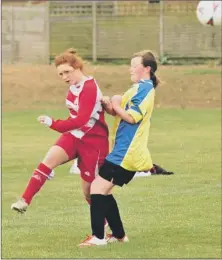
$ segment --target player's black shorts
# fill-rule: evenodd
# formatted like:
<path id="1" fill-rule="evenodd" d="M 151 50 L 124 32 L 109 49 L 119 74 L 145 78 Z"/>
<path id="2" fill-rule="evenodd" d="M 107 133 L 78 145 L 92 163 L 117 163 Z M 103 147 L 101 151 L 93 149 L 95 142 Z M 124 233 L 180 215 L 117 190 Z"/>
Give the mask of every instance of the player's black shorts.
<path id="1" fill-rule="evenodd" d="M 127 170 L 120 166 L 112 163 L 106 160 L 105 160 L 99 171 L 99 175 L 103 178 L 113 183 L 114 184 L 122 187 L 124 184 L 128 184 L 133 178 L 136 172 Z"/>

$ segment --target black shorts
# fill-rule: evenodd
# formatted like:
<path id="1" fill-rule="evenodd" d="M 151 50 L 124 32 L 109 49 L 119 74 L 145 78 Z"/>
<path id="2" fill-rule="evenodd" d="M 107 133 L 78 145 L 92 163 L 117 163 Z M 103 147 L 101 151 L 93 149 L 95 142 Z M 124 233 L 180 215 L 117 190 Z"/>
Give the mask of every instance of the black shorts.
<path id="1" fill-rule="evenodd" d="M 113 183 L 114 184 L 122 187 L 124 184 L 128 184 L 133 178 L 136 172 L 127 170 L 120 166 L 112 163 L 106 160 L 105 160 L 99 171 L 99 175 L 106 180 L 107 180 Z"/>

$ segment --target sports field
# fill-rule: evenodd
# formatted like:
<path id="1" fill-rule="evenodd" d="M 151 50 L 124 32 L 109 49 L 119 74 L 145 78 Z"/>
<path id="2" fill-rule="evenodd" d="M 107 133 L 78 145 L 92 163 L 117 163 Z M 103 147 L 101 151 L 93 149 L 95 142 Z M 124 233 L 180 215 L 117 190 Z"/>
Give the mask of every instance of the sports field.
<path id="1" fill-rule="evenodd" d="M 156 106 L 153 116 L 149 144 L 153 161 L 175 172 L 175 176 L 155 176 L 137 179 L 123 189 L 117 188 L 115 192 L 130 243 L 110 245 L 106 247 L 80 249 L 75 246 L 90 233 L 89 208 L 82 198 L 79 176 L 69 174 L 70 163 L 59 167 L 53 180 L 48 182 L 36 197 L 25 215 L 16 214 L 10 210 L 10 204 L 18 198 L 25 187 L 29 177 L 48 149 L 55 141 L 59 134 L 38 124 L 36 117 L 42 113 L 57 118 L 65 118 L 67 113 L 64 103 L 66 88 L 57 78 L 53 66 L 4 66 L 2 78 L 3 87 L 2 94 L 3 111 L 2 118 L 2 258 L 150 258 L 221 258 L 221 102 L 221 68 L 210 64 L 206 66 L 160 67 L 159 75 L 164 83 L 157 89 Z M 88 71 L 96 77 L 104 94 L 118 94 L 126 90 L 129 85 L 128 67 L 124 65 L 93 65 L 88 64 Z M 107 121 L 111 128 L 112 118 L 107 116 Z"/>

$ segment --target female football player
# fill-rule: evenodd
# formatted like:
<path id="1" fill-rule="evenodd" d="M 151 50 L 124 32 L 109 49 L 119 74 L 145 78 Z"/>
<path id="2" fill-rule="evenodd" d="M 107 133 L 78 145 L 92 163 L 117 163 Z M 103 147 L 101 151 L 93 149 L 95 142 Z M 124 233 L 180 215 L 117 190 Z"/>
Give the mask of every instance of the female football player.
<path id="1" fill-rule="evenodd" d="M 61 119 L 56 120 L 51 117 L 46 115 L 42 115 L 38 117 L 39 123 L 46 126 L 52 130 L 59 132 L 61 135 L 55 143 L 49 150 L 45 157 L 34 171 L 24 192 L 19 200 L 11 205 L 12 209 L 22 213 L 26 211 L 34 196 L 51 176 L 52 170 L 58 166 L 71 160 L 78 157 L 78 163 L 81 173 L 82 187 L 85 198 L 89 201 L 91 182 L 94 180 L 96 171 L 102 164 L 108 153 L 109 146 L 108 141 L 108 127 L 104 119 L 104 110 L 101 103 L 102 94 L 94 78 L 86 75 L 84 72 L 84 65 L 82 59 L 73 48 L 61 54 L 55 58 L 55 65 L 59 76 L 69 86 L 66 98 L 66 105 L 69 111 L 69 117 L 63 120 Z"/>
<path id="2" fill-rule="evenodd" d="M 128 242 L 129 240 L 125 233 L 123 225 L 121 220 L 117 203 L 112 194 L 112 191 L 115 185 L 122 186 L 129 183 L 133 178 L 137 171 L 144 171 L 153 167 L 152 160 L 147 145 L 149 135 L 150 121 L 154 104 L 155 89 L 159 82 L 155 74 L 157 67 L 157 63 L 155 58 L 151 51 L 142 51 L 133 55 L 130 70 L 131 80 L 135 83 L 122 97 L 118 96 L 113 96 L 111 100 L 111 106 L 108 101 L 103 100 L 107 107 L 107 110 L 110 105 L 110 112 L 116 114 L 114 137 L 114 143 L 112 151 L 106 158 L 91 186 L 91 200 L 90 213 L 91 219 L 92 235 L 88 237 L 79 245 L 80 247 L 98 245 L 105 245 L 114 241 Z M 104 219 L 106 219 L 113 233 L 104 238 Z"/>

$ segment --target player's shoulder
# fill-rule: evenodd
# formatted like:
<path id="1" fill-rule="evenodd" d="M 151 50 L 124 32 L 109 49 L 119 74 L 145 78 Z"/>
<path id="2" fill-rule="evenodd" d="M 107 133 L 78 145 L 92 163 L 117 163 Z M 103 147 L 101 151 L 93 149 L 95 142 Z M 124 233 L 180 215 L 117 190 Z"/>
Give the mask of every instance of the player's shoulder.
<path id="1" fill-rule="evenodd" d="M 84 88 L 88 88 L 94 86 L 95 87 L 96 86 L 97 88 L 97 84 L 95 79 L 91 76 L 88 77 L 88 78 L 84 80 L 83 85 Z"/>
<path id="2" fill-rule="evenodd" d="M 152 80 L 140 80 L 138 83 L 138 91 L 142 91 L 146 90 L 149 91 L 153 89 L 153 84 Z"/>
<path id="3" fill-rule="evenodd" d="M 151 80 L 142 80 L 138 83 L 137 94 L 138 95 L 142 97 L 140 98 L 145 98 L 147 96 L 155 92 L 154 90 L 153 83 Z"/>

